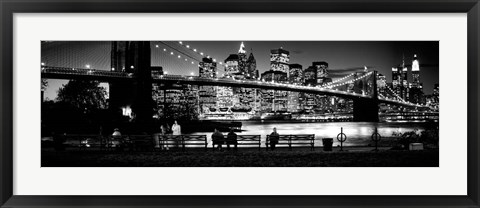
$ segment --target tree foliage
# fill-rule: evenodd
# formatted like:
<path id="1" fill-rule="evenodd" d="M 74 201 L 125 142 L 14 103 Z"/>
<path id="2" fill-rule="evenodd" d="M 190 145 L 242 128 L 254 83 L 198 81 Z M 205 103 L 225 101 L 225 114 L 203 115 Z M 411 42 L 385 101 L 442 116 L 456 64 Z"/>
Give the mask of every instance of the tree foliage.
<path id="1" fill-rule="evenodd" d="M 86 114 L 99 109 L 103 109 L 107 107 L 107 103 L 106 98 L 107 92 L 105 88 L 101 86 L 98 81 L 75 80 L 71 80 L 66 84 L 64 85 L 58 90 L 57 101 L 67 103 L 73 107 L 82 111 Z"/>

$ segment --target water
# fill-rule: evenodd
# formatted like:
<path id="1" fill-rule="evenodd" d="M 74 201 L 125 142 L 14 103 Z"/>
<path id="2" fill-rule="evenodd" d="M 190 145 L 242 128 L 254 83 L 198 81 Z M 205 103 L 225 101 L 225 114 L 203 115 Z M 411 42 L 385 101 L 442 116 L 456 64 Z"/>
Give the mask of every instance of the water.
<path id="1" fill-rule="evenodd" d="M 242 132 L 235 132 L 239 135 L 261 135 L 262 143 L 262 147 L 266 139 L 266 135 L 271 133 L 276 126 L 278 134 L 315 134 L 315 146 L 322 146 L 321 138 L 334 138 L 334 146 L 340 145 L 336 138 L 340 132 L 340 128 L 343 127 L 343 133 L 346 134 L 347 138 L 343 145 L 346 146 L 367 146 L 371 141 L 371 136 L 377 126 L 378 132 L 382 137 L 382 140 L 392 140 L 392 134 L 395 132 L 401 132 L 401 133 L 418 130 L 419 132 L 426 129 L 427 123 L 415 122 L 390 122 L 386 123 L 364 122 L 341 122 L 309 123 L 285 121 L 242 121 Z M 207 135 L 209 144 L 211 147 L 211 138 L 212 132 L 195 132 L 194 135 Z M 222 132 L 226 135 L 227 132 Z"/>

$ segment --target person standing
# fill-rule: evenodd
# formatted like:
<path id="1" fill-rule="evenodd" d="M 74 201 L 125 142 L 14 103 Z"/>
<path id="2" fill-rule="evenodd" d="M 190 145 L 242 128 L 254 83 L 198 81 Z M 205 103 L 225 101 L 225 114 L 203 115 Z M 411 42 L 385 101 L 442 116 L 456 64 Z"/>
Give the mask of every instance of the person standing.
<path id="1" fill-rule="evenodd" d="M 222 146 L 224 142 L 224 136 L 221 132 L 216 129 L 215 129 L 213 134 L 212 135 L 212 141 L 214 149 L 215 149 L 215 145 L 217 145 L 217 149 L 221 150 L 222 148 Z"/>
<path id="2" fill-rule="evenodd" d="M 234 145 L 234 150 L 237 151 L 237 143 L 238 145 L 237 138 L 237 134 L 233 132 L 235 131 L 232 129 L 231 129 L 227 136 L 226 142 L 227 148 L 229 151 L 230 149 L 230 145 Z"/>
<path id="3" fill-rule="evenodd" d="M 181 135 L 181 127 L 175 119 L 173 126 L 172 124 L 172 134 L 175 135 Z M 175 137 L 175 145 L 173 146 L 178 147 L 180 140 L 179 142 L 178 137 Z"/>
<path id="4" fill-rule="evenodd" d="M 172 124 L 172 129 L 173 135 L 181 135 L 181 127 L 175 119 L 173 126 Z"/>
<path id="5" fill-rule="evenodd" d="M 270 145 L 271 150 L 273 151 L 278 143 L 279 141 L 279 135 L 276 130 L 276 126 L 275 128 L 274 126 L 273 131 L 270 135 L 269 139 Z"/>

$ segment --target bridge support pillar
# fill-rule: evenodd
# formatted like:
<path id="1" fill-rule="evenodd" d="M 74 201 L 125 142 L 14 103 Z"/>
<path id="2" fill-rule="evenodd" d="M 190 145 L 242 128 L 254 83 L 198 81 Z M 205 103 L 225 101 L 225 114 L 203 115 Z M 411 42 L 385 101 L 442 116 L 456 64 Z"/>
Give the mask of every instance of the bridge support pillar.
<path id="1" fill-rule="evenodd" d="M 378 117 L 379 109 L 379 105 L 378 100 L 374 99 L 364 98 L 353 99 L 353 121 L 358 122 L 378 122 L 379 120 L 379 115 Z"/>

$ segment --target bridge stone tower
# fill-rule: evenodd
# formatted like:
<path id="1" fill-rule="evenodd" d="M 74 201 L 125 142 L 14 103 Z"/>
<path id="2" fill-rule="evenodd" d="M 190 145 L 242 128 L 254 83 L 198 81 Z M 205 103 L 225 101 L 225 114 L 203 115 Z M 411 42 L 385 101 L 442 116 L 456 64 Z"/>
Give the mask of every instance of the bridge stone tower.
<path id="1" fill-rule="evenodd" d="M 379 115 L 378 117 L 379 109 L 378 93 L 377 84 L 377 71 L 373 71 L 371 79 L 373 80 L 372 84 L 373 92 L 371 98 L 359 98 L 353 99 L 353 120 L 357 122 L 379 122 Z M 368 83 L 363 83 L 365 82 L 361 80 L 355 84 L 354 88 L 355 92 L 360 92 L 365 89 Z"/>
<path id="2" fill-rule="evenodd" d="M 141 123 L 150 122 L 152 118 L 153 112 L 152 87 L 151 70 L 151 50 L 149 41 L 112 41 L 111 61 L 112 71 L 120 71 L 131 74 L 134 79 L 133 82 L 119 81 L 110 83 L 110 109 L 116 112 L 119 112 L 123 109 L 130 108 L 132 112 L 132 116 L 136 122 Z"/>

